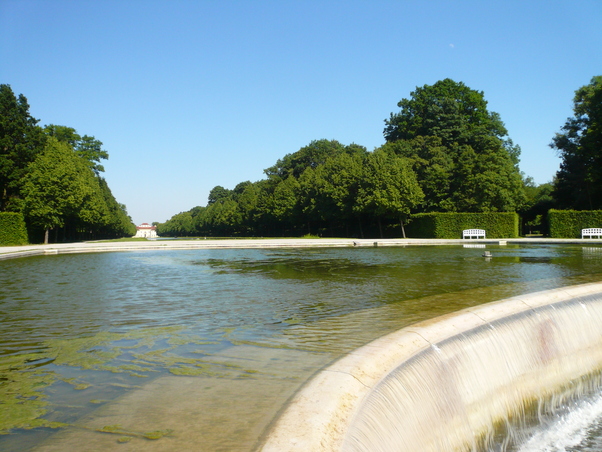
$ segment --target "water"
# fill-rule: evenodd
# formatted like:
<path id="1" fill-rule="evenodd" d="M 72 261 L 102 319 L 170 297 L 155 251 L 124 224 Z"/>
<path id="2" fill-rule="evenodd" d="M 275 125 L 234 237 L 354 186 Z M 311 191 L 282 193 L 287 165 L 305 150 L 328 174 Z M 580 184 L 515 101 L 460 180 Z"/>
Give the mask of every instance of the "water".
<path id="1" fill-rule="evenodd" d="M 602 448 L 602 393 L 598 392 L 594 395 L 569 404 L 565 409 L 560 411 L 557 415 L 543 419 L 543 425 L 532 432 L 532 437 L 512 450 L 519 452 L 561 452 L 568 451 L 599 452 Z"/>
<path id="2" fill-rule="evenodd" d="M 38 257 L 0 262 L 0 433 L 0 450 L 100 450 L 121 447 L 125 450 L 253 450 L 270 423 L 294 393 L 312 375 L 338 357 L 382 335 L 415 322 L 469 306 L 528 292 L 602 279 L 602 248 L 574 246 L 487 246 L 493 257 L 490 261 L 482 257 L 483 249 L 442 246 L 438 247 L 163 251 Z"/>

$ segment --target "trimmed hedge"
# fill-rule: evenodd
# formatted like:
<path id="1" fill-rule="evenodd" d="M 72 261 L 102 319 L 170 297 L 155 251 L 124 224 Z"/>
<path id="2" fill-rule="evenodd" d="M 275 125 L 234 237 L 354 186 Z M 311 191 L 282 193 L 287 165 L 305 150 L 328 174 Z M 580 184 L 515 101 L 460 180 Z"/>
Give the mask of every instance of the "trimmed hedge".
<path id="1" fill-rule="evenodd" d="M 433 238 L 456 239 L 462 238 L 462 231 L 466 229 L 485 229 L 487 238 L 514 238 L 518 237 L 519 225 L 519 218 L 517 213 L 513 212 L 490 212 L 488 213 L 431 213 L 417 214 L 412 216 L 412 220 L 408 226 L 408 236 L 418 238 Z"/>
<path id="2" fill-rule="evenodd" d="M 581 229 L 590 228 L 602 227 L 602 211 L 586 211 L 564 210 L 559 210 L 551 209 L 548 213 L 548 217 L 550 232 L 550 237 L 555 238 L 581 238 Z"/>
<path id="3" fill-rule="evenodd" d="M 0 212 L 0 246 L 19 245 L 23 245 L 28 243 L 28 237 L 25 222 L 22 214 L 10 212 Z"/>

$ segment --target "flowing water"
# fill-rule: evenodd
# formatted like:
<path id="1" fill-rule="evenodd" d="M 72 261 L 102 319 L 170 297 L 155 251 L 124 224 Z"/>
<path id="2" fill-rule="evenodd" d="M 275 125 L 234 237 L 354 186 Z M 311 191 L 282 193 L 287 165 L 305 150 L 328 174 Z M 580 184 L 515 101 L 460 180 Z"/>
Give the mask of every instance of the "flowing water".
<path id="1" fill-rule="evenodd" d="M 569 245 L 487 246 L 494 258 L 482 258 L 484 249 L 458 246 L 431 246 L 409 247 L 159 251 L 38 257 L 0 261 L 0 451 L 125 450 L 171 450 L 250 451 L 257 447 L 266 429 L 291 397 L 314 373 L 344 354 L 380 336 L 423 319 L 515 295 L 602 279 L 602 247 Z M 583 436 L 588 442 L 597 441 L 600 420 L 594 415 Z M 596 394 L 574 403 L 597 407 L 602 403 Z M 580 449 L 539 449 L 544 450 L 599 450 L 583 444 Z M 567 409 L 567 418 L 582 408 Z"/>

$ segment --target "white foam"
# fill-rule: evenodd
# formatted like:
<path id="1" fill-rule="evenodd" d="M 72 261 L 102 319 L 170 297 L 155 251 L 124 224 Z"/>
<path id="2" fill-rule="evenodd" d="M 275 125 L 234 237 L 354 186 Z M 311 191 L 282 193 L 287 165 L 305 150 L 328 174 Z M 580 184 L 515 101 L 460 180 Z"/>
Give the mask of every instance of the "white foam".
<path id="1" fill-rule="evenodd" d="M 518 450 L 518 452 L 566 452 L 567 448 L 578 446 L 587 436 L 590 429 L 602 415 L 602 394 L 598 393 L 595 397 L 580 402 L 571 410 L 548 423 L 534 434 Z"/>

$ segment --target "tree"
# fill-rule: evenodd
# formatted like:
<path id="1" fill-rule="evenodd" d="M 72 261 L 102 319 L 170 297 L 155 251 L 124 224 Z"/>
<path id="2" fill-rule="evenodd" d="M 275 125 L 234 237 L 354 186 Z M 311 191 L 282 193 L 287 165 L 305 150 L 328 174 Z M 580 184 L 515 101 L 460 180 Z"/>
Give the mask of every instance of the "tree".
<path id="1" fill-rule="evenodd" d="M 446 79 L 429 86 L 417 87 L 415 91 L 411 93 L 412 99 L 402 99 L 397 105 L 402 108 L 398 114 L 391 113 L 390 118 L 385 120 L 386 126 L 384 134 L 387 141 L 410 140 L 418 136 L 435 136 L 440 137 L 444 146 L 449 146 L 453 143 L 473 145 L 477 144 L 482 136 L 494 136 L 501 140 L 508 134 L 498 114 L 487 110 L 487 103 L 484 98 L 483 92 L 476 91 L 469 88 L 461 82 L 456 82 L 450 79 Z"/>
<path id="2" fill-rule="evenodd" d="M 316 205 L 323 213 L 324 218 L 333 221 L 346 222 L 360 216 L 359 212 L 354 210 L 359 188 L 359 184 L 364 171 L 364 160 L 368 157 L 358 153 L 351 154 L 345 153 L 329 159 L 320 167 L 316 169 Z"/>
<path id="3" fill-rule="evenodd" d="M 284 158 L 277 161 L 276 165 L 269 168 L 264 171 L 268 177 L 277 177 L 283 180 L 290 176 L 297 178 L 308 168 L 314 169 L 320 165 L 324 164 L 328 159 L 343 153 L 364 155 L 366 151 L 365 147 L 353 144 L 346 146 L 335 140 L 330 140 L 323 139 L 314 141 L 292 154 L 287 154 Z"/>
<path id="4" fill-rule="evenodd" d="M 173 216 L 167 221 L 158 225 L 157 230 L 157 234 L 166 236 L 167 235 L 179 237 L 182 236 L 188 236 L 193 235 L 193 231 L 196 229 L 191 211 L 179 213 Z"/>
<path id="5" fill-rule="evenodd" d="M 560 133 L 556 134 L 550 146 L 557 151 L 562 160 L 560 169 L 557 173 L 553 195 L 558 202 L 560 207 L 581 210 L 602 209 L 602 76 L 594 76 L 589 84 L 580 88 L 575 92 L 574 101 L 574 117 L 568 118 Z"/>
<path id="6" fill-rule="evenodd" d="M 213 188 L 210 192 L 208 198 L 208 206 L 213 204 L 221 200 L 224 200 L 230 198 L 232 193 L 230 190 L 218 185 Z"/>
<path id="7" fill-rule="evenodd" d="M 285 224 L 289 224 L 293 225 L 298 210 L 299 190 L 299 183 L 296 178 L 291 175 L 286 179 L 277 185 L 272 195 L 271 204 L 271 212 L 275 219 Z"/>
<path id="8" fill-rule="evenodd" d="M 431 86 L 427 85 L 414 91 L 411 99 L 403 99 L 397 104 L 402 110 L 398 113 L 392 113 L 386 123 L 384 134 L 390 149 L 399 155 L 410 158 L 425 196 L 421 211 L 514 211 L 524 203 L 524 190 L 518 167 L 520 149 L 507 136 L 507 132 L 498 114 L 487 110 L 487 103 L 482 92 L 472 90 L 465 85 L 446 78 Z"/>
<path id="9" fill-rule="evenodd" d="M 94 228 L 104 237 L 115 237 L 132 236 L 136 234 L 136 227 L 129 216 L 125 205 L 117 202 L 104 178 L 96 177 L 97 181 L 108 212 L 108 217 L 104 224 L 97 224 Z"/>
<path id="10" fill-rule="evenodd" d="M 76 153 L 87 161 L 97 176 L 100 172 L 104 172 L 104 168 L 100 163 L 101 159 L 108 159 L 108 152 L 101 148 L 103 143 L 92 136 L 84 135 L 74 148 Z"/>
<path id="11" fill-rule="evenodd" d="M 411 140 L 401 140 L 393 142 L 389 142 L 382 146 L 382 149 L 410 160 L 414 171 L 425 196 L 419 210 L 427 212 L 443 212 L 455 210 L 455 204 L 451 197 L 451 187 L 454 175 L 455 166 L 450 152 L 442 143 L 439 137 L 419 136 Z"/>
<path id="12" fill-rule="evenodd" d="M 423 200 L 424 195 L 417 181 L 409 160 L 395 155 L 382 149 L 377 149 L 367 157 L 364 166 L 364 171 L 361 177 L 355 207 L 356 212 L 373 215 L 378 219 L 381 238 L 383 235 L 381 218 L 392 217 L 399 219 L 403 237 L 405 238 L 405 232 L 403 218 Z"/>
<path id="13" fill-rule="evenodd" d="M 22 190 L 24 201 L 24 215 L 29 219 L 30 223 L 45 230 L 45 243 L 48 243 L 48 233 L 50 229 L 65 226 L 66 222 L 70 220 L 80 225 L 106 224 L 109 220 L 109 213 L 97 179 L 92 171 L 83 159 L 76 155 L 68 144 L 51 137 L 48 141 L 44 150 L 29 166 L 28 173 L 24 179 Z"/>
<path id="14" fill-rule="evenodd" d="M 29 106 L 26 98 L 21 93 L 17 98 L 8 84 L 1 84 L 0 89 L 0 211 L 19 210 L 18 203 L 22 181 L 28 170 L 28 166 L 44 148 L 46 137 L 41 128 L 37 125 L 38 121 L 29 114 Z"/>
<path id="15" fill-rule="evenodd" d="M 234 233 L 239 229 L 241 221 L 241 215 L 238 207 L 238 203 L 232 199 L 228 198 L 225 198 L 208 205 L 203 214 L 204 226 L 208 226 L 212 229 L 214 234 L 226 235 Z"/>
<path id="16" fill-rule="evenodd" d="M 50 124 L 45 126 L 44 130 L 47 135 L 54 137 L 59 141 L 68 143 L 78 155 L 87 161 L 97 176 L 100 172 L 104 172 L 104 167 L 99 163 L 103 159 L 108 159 L 108 152 L 102 149 L 102 142 L 96 139 L 92 136 L 85 135 L 82 137 L 77 133 L 75 129 L 70 127 Z"/>
<path id="17" fill-rule="evenodd" d="M 244 189 L 237 196 L 237 201 L 240 212 L 242 224 L 242 229 L 246 232 L 253 232 L 253 228 L 256 223 L 258 213 L 257 208 L 259 201 L 259 191 L 258 184 L 250 183 L 244 185 Z M 236 192 L 242 183 L 235 188 Z"/>

